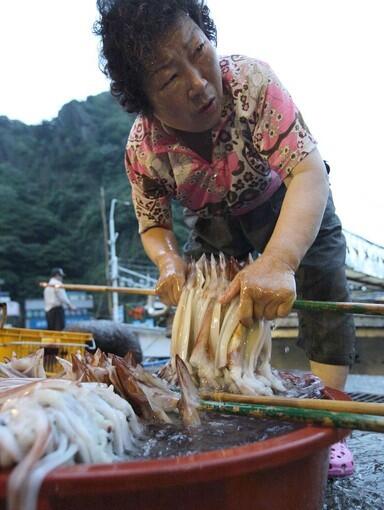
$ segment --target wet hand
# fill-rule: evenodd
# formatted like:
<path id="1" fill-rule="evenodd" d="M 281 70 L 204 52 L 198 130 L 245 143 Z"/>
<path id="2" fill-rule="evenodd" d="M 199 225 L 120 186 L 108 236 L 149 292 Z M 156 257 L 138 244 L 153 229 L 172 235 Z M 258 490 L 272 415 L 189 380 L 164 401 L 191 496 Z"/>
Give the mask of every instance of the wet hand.
<path id="1" fill-rule="evenodd" d="M 185 283 L 187 266 L 184 260 L 178 255 L 174 253 L 166 253 L 158 260 L 158 264 L 160 275 L 155 290 L 156 293 L 162 302 L 168 305 L 177 305 L 184 285 Z"/>
<path id="2" fill-rule="evenodd" d="M 240 321 L 244 326 L 249 327 L 253 324 L 254 320 L 263 318 L 270 320 L 280 317 L 287 316 L 291 310 L 296 297 L 296 287 L 295 283 L 294 272 L 289 265 L 277 257 L 269 255 L 261 255 L 256 261 L 249 265 L 239 272 L 229 286 L 225 293 L 220 297 L 220 301 L 225 304 L 231 301 L 238 293 L 240 298 L 240 303 L 238 312 Z"/>

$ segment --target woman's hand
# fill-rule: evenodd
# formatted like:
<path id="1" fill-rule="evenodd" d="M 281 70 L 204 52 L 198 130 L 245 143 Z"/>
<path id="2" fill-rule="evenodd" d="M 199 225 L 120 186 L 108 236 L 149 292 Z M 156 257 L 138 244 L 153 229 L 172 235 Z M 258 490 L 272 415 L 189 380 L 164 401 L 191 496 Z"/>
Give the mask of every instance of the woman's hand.
<path id="1" fill-rule="evenodd" d="M 296 287 L 293 269 L 284 261 L 275 255 L 260 255 L 256 261 L 247 266 L 241 271 L 236 276 L 229 286 L 225 293 L 221 296 L 220 301 L 225 304 L 232 300 L 238 293 L 240 297 L 239 314 L 239 320 L 244 326 L 249 327 L 252 325 L 254 320 L 264 318 L 270 320 L 288 315 L 296 298 Z"/>
<path id="2" fill-rule="evenodd" d="M 148 256 L 154 263 L 158 267 L 160 275 L 155 290 L 161 301 L 168 305 L 177 305 L 185 282 L 187 265 L 181 257 L 178 252 L 177 242 L 173 231 L 162 227 L 154 227 L 141 234 L 143 245 Z"/>
<path id="3" fill-rule="evenodd" d="M 168 253 L 164 253 L 157 261 L 160 274 L 155 290 L 157 295 L 159 296 L 162 302 L 168 305 L 177 305 L 184 285 L 187 266 L 185 262 L 180 256 L 173 252 Z"/>

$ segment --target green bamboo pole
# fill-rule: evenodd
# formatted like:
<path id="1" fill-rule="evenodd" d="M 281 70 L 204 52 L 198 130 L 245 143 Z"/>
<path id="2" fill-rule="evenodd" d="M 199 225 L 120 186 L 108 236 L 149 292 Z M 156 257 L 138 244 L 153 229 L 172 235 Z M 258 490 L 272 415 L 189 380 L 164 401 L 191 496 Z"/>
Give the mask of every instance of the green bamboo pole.
<path id="1" fill-rule="evenodd" d="M 322 301 L 300 300 L 295 300 L 293 307 L 294 310 L 299 310 L 319 312 L 321 311 L 332 312 L 339 312 L 370 315 L 384 315 L 384 304 L 351 302 L 334 302 Z"/>
<path id="2" fill-rule="evenodd" d="M 221 413 L 249 416 L 253 416 L 261 418 L 271 418 L 286 421 L 291 421 L 322 426 L 327 427 L 376 432 L 384 432 L 384 418 L 370 415 L 304 409 L 300 409 L 281 406 L 270 406 L 224 402 L 218 402 L 201 400 L 199 404 L 199 409 L 205 411 L 211 411 Z"/>
<path id="3" fill-rule="evenodd" d="M 314 409 L 322 411 L 328 411 L 342 413 L 365 414 L 380 416 L 384 416 L 384 403 L 363 402 L 359 402 L 348 400 L 300 398 L 296 398 L 272 395 L 272 396 L 234 394 L 222 392 L 200 392 L 200 398 L 207 401 L 224 402 L 261 405 L 291 407 L 303 409 Z"/>

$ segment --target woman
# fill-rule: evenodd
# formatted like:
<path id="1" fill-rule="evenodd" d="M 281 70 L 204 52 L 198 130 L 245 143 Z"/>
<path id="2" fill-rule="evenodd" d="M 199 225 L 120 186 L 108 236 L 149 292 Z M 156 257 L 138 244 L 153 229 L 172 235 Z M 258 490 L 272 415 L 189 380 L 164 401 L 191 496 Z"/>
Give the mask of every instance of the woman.
<path id="1" fill-rule="evenodd" d="M 112 79 L 111 90 L 127 111 L 139 113 L 130 134 L 126 150 L 126 166 L 141 237 L 146 253 L 159 269 L 158 292 L 164 302 L 176 305 L 185 281 L 186 265 L 179 251 L 172 227 L 170 202 L 173 198 L 179 200 L 187 210 L 186 220 L 192 231 L 185 252 L 196 257 L 203 253 L 223 252 L 241 259 L 252 250 L 262 254 L 238 274 L 221 299 L 224 304 L 240 293 L 239 320 L 248 327 L 254 319 L 284 317 L 289 313 L 296 298 L 296 284 L 300 298 L 341 301 L 348 299 L 345 271 L 345 243 L 331 197 L 326 167 L 316 147 L 316 143 L 290 96 L 267 64 L 242 56 L 218 57 L 215 49 L 216 29 L 203 2 L 198 0 L 98 0 L 98 6 L 101 17 L 94 30 L 102 37 L 102 51 L 105 62 L 105 73 Z M 320 314 L 299 313 L 300 345 L 305 348 L 312 369 L 327 385 L 342 389 L 354 356 L 354 326 L 351 318 Z M 344 445 L 339 445 L 335 454 L 342 453 L 344 465 L 353 459 Z"/>

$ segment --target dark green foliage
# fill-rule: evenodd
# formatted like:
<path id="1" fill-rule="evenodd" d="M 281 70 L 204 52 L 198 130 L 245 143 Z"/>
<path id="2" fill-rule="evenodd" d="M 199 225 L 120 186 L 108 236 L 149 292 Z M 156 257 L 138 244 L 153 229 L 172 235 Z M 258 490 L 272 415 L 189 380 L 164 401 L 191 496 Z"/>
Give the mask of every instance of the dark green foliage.
<path id="1" fill-rule="evenodd" d="M 102 224 L 100 208 L 100 188 L 104 186 L 107 220 L 111 199 L 116 198 L 122 201 L 130 201 L 130 187 L 124 171 L 124 148 L 134 117 L 124 112 L 108 92 L 89 98 L 84 102 L 72 101 L 64 106 L 55 120 L 36 126 L 29 126 L 0 116 L 0 278 L 4 280 L 3 290 L 9 291 L 13 299 L 21 300 L 27 297 L 41 297 L 41 290 L 37 285 L 39 281 L 46 280 L 53 266 L 65 267 L 68 282 L 95 284 L 105 284 L 105 267 Z M 118 254 L 125 260 L 133 262 L 149 262 L 143 252 L 137 230 L 137 224 L 132 206 L 119 205 L 115 210 L 116 229 L 119 233 Z M 182 228 L 177 226 L 178 235 L 186 235 Z"/>

